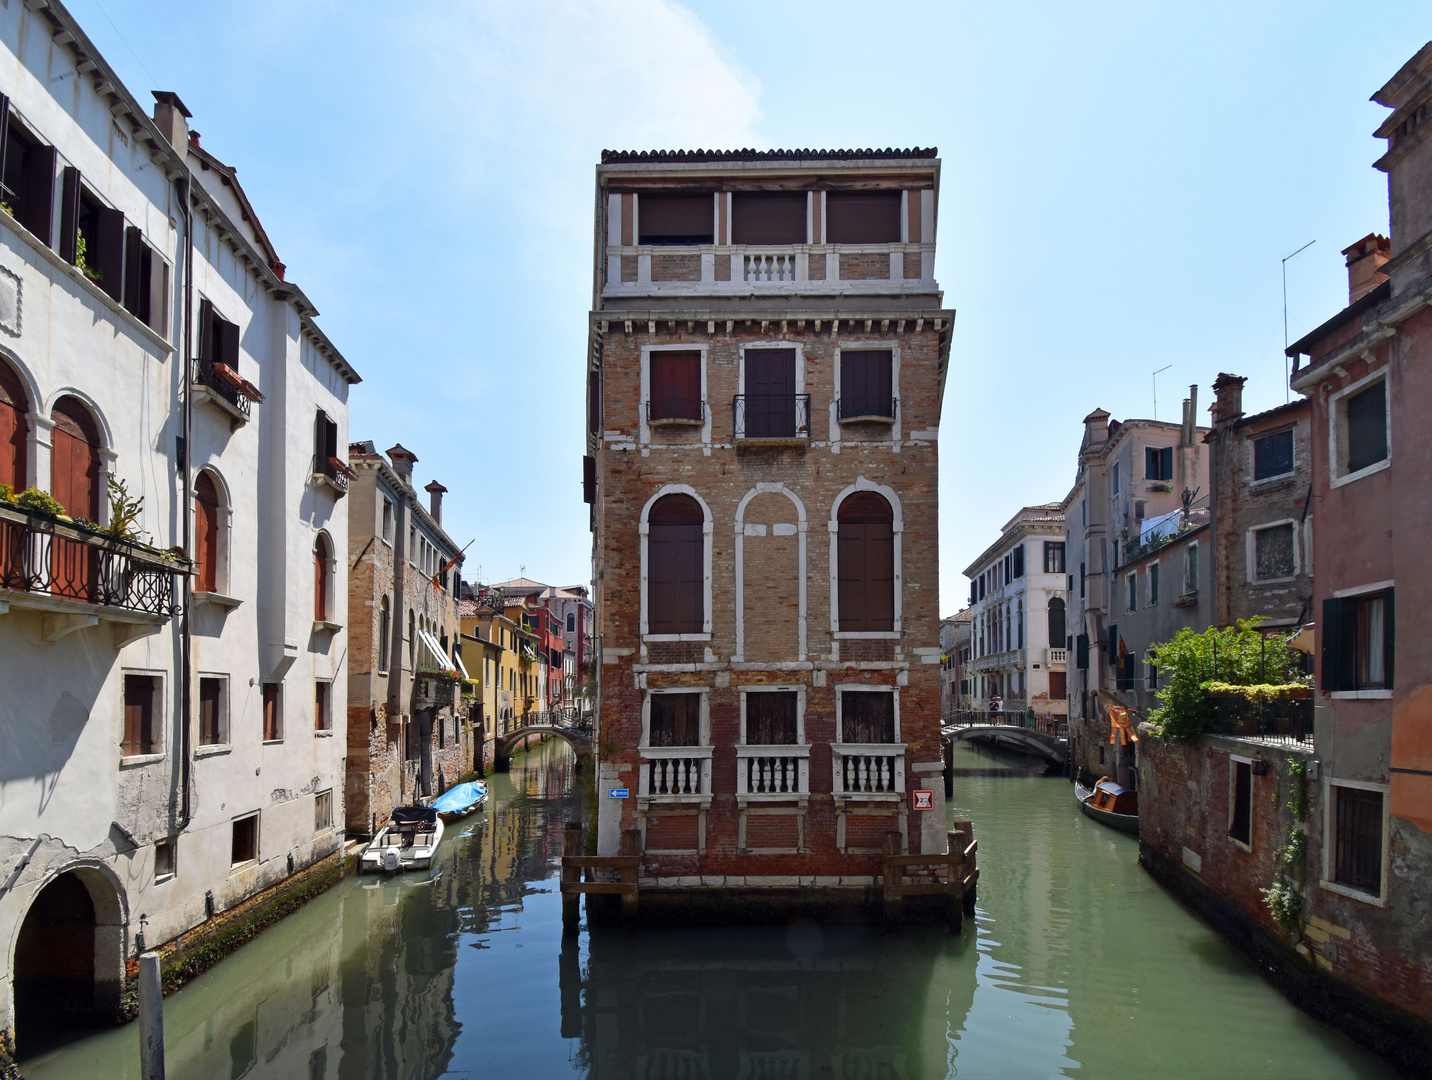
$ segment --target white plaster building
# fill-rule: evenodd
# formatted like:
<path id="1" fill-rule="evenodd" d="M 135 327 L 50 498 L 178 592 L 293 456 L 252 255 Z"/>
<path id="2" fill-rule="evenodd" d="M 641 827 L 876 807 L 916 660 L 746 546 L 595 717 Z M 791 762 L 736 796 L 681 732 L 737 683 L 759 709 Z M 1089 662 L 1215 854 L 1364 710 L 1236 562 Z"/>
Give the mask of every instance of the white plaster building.
<path id="1" fill-rule="evenodd" d="M 345 740 L 331 736 L 345 709 L 343 605 L 347 472 L 335 447 L 346 447 L 347 393 L 358 377 L 313 322 L 314 308 L 290 282 L 232 172 L 191 139 L 179 98 L 159 92 L 152 120 L 60 3 L 0 6 L 0 105 L 6 205 L 0 217 L 0 483 L 51 493 L 67 518 L 0 501 L 0 969 L 0 1031 L 26 1056 L 67 1027 L 116 1015 L 132 958 L 339 851 Z M 98 533 L 111 523 L 110 478 L 143 500 L 134 522 L 152 548 Z"/>
<path id="2" fill-rule="evenodd" d="M 1000 538 L 964 571 L 970 582 L 971 657 L 966 674 L 975 709 L 985 709 L 992 697 L 1000 697 L 1005 712 L 1020 712 L 1032 707 L 1037 716 L 1064 718 L 1067 714 L 1066 666 L 1067 660 L 1065 535 L 1063 510 L 1058 503 L 1025 507 L 1003 526 Z"/>

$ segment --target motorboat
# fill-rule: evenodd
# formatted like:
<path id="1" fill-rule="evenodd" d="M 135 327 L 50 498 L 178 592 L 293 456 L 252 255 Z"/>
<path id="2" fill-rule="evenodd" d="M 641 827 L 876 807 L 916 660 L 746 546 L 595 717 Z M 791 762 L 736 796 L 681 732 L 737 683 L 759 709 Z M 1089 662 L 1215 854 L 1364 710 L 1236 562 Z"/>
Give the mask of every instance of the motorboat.
<path id="1" fill-rule="evenodd" d="M 431 805 L 442 821 L 450 823 L 473 813 L 484 805 L 488 797 L 487 785 L 479 780 L 456 785 L 434 800 Z"/>
<path id="2" fill-rule="evenodd" d="M 1076 796 L 1084 813 L 1091 818 L 1118 830 L 1135 835 L 1139 833 L 1137 792 L 1124 788 L 1103 776 L 1090 790 L 1076 780 L 1075 785 Z"/>
<path id="3" fill-rule="evenodd" d="M 363 852 L 360 858 L 360 870 L 379 871 L 390 874 L 431 867 L 445 827 L 435 808 L 422 806 L 403 806 L 393 810 L 388 822 Z"/>

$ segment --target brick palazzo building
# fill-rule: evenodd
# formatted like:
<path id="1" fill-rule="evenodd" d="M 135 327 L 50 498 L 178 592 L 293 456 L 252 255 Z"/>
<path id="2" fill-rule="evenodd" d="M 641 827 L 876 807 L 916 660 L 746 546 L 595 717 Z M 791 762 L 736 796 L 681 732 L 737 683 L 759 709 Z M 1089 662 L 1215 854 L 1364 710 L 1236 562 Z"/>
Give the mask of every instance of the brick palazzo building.
<path id="1" fill-rule="evenodd" d="M 616 854 L 623 829 L 641 830 L 643 899 L 720 900 L 722 887 L 801 888 L 804 901 L 861 898 L 838 888 L 874 884 L 886 831 L 899 831 L 906 852 L 945 851 L 946 817 L 941 785 L 936 444 L 953 315 L 932 275 L 940 160 L 932 150 L 605 153 L 599 168 L 595 298 L 590 327 L 587 498 L 593 502 L 595 597 L 600 654 L 598 851 Z M 933 810 L 913 810 L 914 789 L 933 791 Z"/>

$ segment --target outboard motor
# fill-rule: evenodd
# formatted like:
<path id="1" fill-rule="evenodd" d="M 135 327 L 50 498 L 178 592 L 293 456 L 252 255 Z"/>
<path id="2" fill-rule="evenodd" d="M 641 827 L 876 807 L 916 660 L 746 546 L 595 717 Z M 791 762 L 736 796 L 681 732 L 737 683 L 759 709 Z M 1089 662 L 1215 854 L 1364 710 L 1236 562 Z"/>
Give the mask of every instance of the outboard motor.
<path id="1" fill-rule="evenodd" d="M 385 850 L 383 856 L 383 869 L 385 873 L 389 874 L 398 873 L 401 869 L 401 860 L 398 852 L 390 848 Z"/>

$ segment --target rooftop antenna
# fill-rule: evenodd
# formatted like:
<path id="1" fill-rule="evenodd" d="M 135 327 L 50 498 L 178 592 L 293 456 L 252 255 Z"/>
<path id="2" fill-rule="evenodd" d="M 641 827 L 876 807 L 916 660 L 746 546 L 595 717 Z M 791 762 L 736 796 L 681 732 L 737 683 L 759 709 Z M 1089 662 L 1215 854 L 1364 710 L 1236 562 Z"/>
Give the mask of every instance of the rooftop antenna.
<path id="1" fill-rule="evenodd" d="M 1158 374 L 1170 369 L 1174 365 L 1170 364 L 1153 372 L 1151 377 L 1151 381 L 1153 385 L 1153 419 L 1157 422 L 1157 401 L 1156 378 Z"/>
<path id="2" fill-rule="evenodd" d="M 1288 367 L 1289 359 L 1286 354 L 1289 344 L 1286 263 L 1316 242 L 1314 239 L 1282 259 L 1283 315 L 1284 328 L 1285 404 L 1290 400 L 1290 388 L 1291 372 Z"/>

